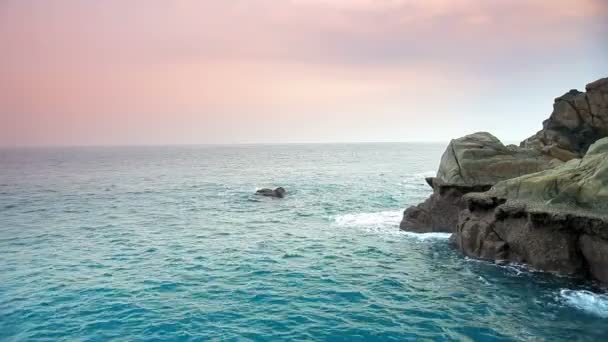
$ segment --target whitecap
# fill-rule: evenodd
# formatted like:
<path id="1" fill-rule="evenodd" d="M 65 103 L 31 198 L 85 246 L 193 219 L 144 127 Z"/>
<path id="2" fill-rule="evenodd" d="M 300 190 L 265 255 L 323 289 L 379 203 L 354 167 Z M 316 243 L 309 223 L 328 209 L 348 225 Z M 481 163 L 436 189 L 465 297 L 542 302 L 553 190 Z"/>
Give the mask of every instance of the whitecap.
<path id="1" fill-rule="evenodd" d="M 402 211 L 381 211 L 383 212 L 369 213 L 361 213 L 340 215 L 335 218 L 335 222 L 338 226 L 345 227 L 354 227 L 377 228 L 381 228 L 394 227 L 398 226 L 402 218 Z"/>
<path id="2" fill-rule="evenodd" d="M 398 227 L 403 215 L 401 211 L 381 211 L 383 212 L 369 213 L 361 213 L 340 215 L 335 218 L 335 224 L 340 227 L 350 227 L 363 228 L 375 232 L 380 232 L 387 233 L 414 238 L 418 240 L 450 239 L 451 233 L 429 232 L 431 233 L 419 233 L 403 231 L 399 231 Z"/>
<path id="3" fill-rule="evenodd" d="M 479 280 L 486 285 L 491 285 L 491 283 L 485 278 L 481 276 L 479 276 Z"/>
<path id="4" fill-rule="evenodd" d="M 448 239 L 451 237 L 452 233 L 433 232 L 425 233 L 418 233 L 412 232 L 402 231 L 402 234 L 407 236 L 421 240 L 427 240 L 438 239 L 443 240 Z"/>
<path id="5" fill-rule="evenodd" d="M 585 290 L 574 290 L 564 289 L 560 291 L 560 296 L 564 302 L 566 304 L 572 307 L 603 318 L 608 318 L 608 294 L 599 294 Z"/>

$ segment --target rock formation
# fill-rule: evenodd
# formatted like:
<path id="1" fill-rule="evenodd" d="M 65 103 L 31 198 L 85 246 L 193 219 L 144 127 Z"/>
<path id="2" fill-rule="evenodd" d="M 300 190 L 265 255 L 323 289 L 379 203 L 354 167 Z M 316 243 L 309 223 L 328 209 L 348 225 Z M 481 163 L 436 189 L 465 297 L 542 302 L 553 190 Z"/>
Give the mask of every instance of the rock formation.
<path id="1" fill-rule="evenodd" d="M 591 276 L 601 282 L 608 283 L 608 138 L 603 138 L 590 146 L 586 155 L 580 160 L 576 159 L 552 169 L 500 182 L 487 192 L 466 194 L 463 198 L 467 208 L 461 212 L 457 229 L 452 238 L 457 247 L 466 255 L 477 258 L 525 263 L 537 269 L 571 275 Z"/>
<path id="2" fill-rule="evenodd" d="M 281 198 L 285 197 L 286 193 L 287 193 L 285 189 L 283 187 L 279 187 L 273 190 L 268 188 L 266 188 L 260 189 L 256 191 L 256 195 L 266 196 L 271 197 Z"/>
<path id="3" fill-rule="evenodd" d="M 551 117 L 543 123 L 543 129 L 521 143 L 520 147 L 504 145 L 489 133 L 477 133 L 451 141 L 442 157 L 437 176 L 426 180 L 433 189 L 433 194 L 423 203 L 405 210 L 400 229 L 418 232 L 453 232 L 452 243 L 467 256 L 501 262 L 526 263 L 535 269 L 592 278 L 608 285 L 608 77 L 586 85 L 586 93 L 573 90 L 556 99 Z"/>
<path id="4" fill-rule="evenodd" d="M 608 136 L 608 78 L 603 78 L 587 85 L 586 93 L 575 90 L 571 90 L 562 96 L 555 99 L 551 116 L 543 122 L 543 129 L 521 143 L 522 147 L 534 148 L 562 161 L 566 161 L 583 156 L 591 144 L 602 137 Z"/>
<path id="5" fill-rule="evenodd" d="M 417 232 L 453 232 L 456 226 L 459 212 L 465 207 L 461 197 L 466 193 L 473 192 L 486 191 L 493 185 L 500 181 L 547 169 L 551 164 L 549 159 L 536 150 L 503 145 L 498 139 L 489 133 L 479 132 L 451 141 L 443 155 L 436 177 L 427 179 L 427 183 L 433 188 L 433 194 L 422 204 L 408 208 L 404 213 L 404 217 L 399 228 Z"/>

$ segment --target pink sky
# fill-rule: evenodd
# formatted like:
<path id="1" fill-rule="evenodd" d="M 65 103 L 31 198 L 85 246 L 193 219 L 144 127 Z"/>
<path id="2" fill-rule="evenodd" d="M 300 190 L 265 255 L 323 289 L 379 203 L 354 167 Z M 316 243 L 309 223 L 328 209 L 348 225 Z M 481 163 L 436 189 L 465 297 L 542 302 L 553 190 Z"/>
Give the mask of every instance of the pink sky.
<path id="1" fill-rule="evenodd" d="M 541 121 L 550 114 L 552 99 L 572 88 L 582 88 L 588 82 L 608 74 L 608 0 L 503 0 L 223 0 L 219 1 L 162 0 L 0 0 L 0 145 L 74 145 L 361 141 L 443 141 L 478 130 L 490 130 L 505 140 L 520 140 L 539 129 Z"/>

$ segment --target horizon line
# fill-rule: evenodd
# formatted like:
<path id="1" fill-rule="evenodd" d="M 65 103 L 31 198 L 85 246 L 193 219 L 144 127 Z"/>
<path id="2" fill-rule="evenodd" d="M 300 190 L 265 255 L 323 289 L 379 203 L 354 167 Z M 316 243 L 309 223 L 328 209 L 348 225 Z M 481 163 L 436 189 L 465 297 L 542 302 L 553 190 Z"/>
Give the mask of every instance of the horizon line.
<path id="1" fill-rule="evenodd" d="M 125 147 L 184 147 L 207 146 L 244 146 L 263 145 L 268 146 L 275 145 L 336 145 L 359 144 L 447 144 L 451 139 L 443 141 L 425 141 L 421 140 L 417 141 L 338 141 L 304 142 L 245 142 L 223 143 L 143 143 L 139 144 L 135 143 L 125 144 L 83 144 L 79 145 L 63 144 L 57 144 L 39 145 L 35 144 L 29 145 L 0 145 L 0 149 L 31 149 L 54 148 L 102 148 Z"/>

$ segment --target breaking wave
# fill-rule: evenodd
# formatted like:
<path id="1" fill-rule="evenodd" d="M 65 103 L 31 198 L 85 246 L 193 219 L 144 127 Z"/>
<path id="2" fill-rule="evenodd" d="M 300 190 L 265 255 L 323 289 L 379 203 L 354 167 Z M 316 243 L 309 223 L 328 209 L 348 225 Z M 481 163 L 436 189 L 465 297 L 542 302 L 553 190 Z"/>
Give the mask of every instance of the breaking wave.
<path id="1" fill-rule="evenodd" d="M 397 227 L 401 221 L 402 215 L 402 211 L 381 211 L 383 212 L 371 213 L 361 213 L 340 215 L 335 218 L 335 222 L 338 226 L 349 227 L 381 228 Z"/>
<path id="2" fill-rule="evenodd" d="M 421 240 L 442 239 L 448 239 L 451 235 L 451 233 L 441 233 L 437 232 L 425 233 L 418 233 L 402 231 L 397 230 L 403 215 L 401 211 L 381 211 L 383 212 L 369 213 L 360 213 L 340 215 L 335 218 L 335 225 L 342 227 L 355 227 L 364 228 L 373 231 L 379 231 L 381 230 L 385 232 L 388 228 L 395 234 L 401 235 L 414 238 Z"/>
<path id="3" fill-rule="evenodd" d="M 608 294 L 599 294 L 586 290 L 571 290 L 565 289 L 560 291 L 560 296 L 564 303 L 572 307 L 603 318 L 608 318 Z"/>

